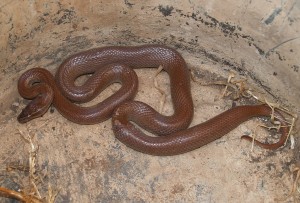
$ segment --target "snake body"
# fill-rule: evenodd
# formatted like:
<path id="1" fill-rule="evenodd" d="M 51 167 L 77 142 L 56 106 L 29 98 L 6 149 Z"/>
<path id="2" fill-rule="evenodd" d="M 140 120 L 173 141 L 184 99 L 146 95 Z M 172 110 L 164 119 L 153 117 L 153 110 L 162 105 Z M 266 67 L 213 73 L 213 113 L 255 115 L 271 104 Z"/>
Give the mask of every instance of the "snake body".
<path id="1" fill-rule="evenodd" d="M 269 116 L 272 111 L 268 106 L 264 105 L 235 107 L 203 123 L 187 129 L 191 122 L 193 115 L 193 105 L 191 93 L 189 71 L 183 58 L 176 50 L 162 45 L 145 45 L 133 47 L 106 47 L 93 49 L 76 54 L 68 58 L 60 65 L 55 78 L 47 70 L 39 68 L 28 70 L 20 77 L 18 87 L 20 95 L 29 99 L 33 99 L 21 113 L 17 119 L 23 123 L 44 114 L 52 103 L 65 118 L 80 124 L 93 124 L 104 121 L 112 116 L 112 128 L 116 137 L 127 146 L 144 153 L 155 155 L 174 155 L 184 153 L 198 148 L 219 138 L 250 118 L 258 116 Z M 137 78 L 132 68 L 160 67 L 161 64 L 170 77 L 170 85 L 174 114 L 170 116 L 164 116 L 160 114 L 147 104 L 136 101 L 131 101 L 137 90 Z M 99 104 L 89 107 L 81 107 L 73 102 L 86 102 L 95 98 L 105 87 L 114 82 L 119 82 L 123 85 L 116 93 Z M 279 141 L 273 144 L 265 144 L 255 140 L 257 144 L 264 148 L 275 149 L 283 145 L 287 137 L 288 128 L 281 128 L 282 135 Z M 74 82 L 79 76 L 88 74 L 93 74 L 83 86 L 76 86 Z M 135 126 L 132 121 L 149 132 L 162 136 L 148 136 Z M 286 124 L 280 114 L 276 113 L 282 124 Z M 249 136 L 242 136 L 249 141 Z"/>

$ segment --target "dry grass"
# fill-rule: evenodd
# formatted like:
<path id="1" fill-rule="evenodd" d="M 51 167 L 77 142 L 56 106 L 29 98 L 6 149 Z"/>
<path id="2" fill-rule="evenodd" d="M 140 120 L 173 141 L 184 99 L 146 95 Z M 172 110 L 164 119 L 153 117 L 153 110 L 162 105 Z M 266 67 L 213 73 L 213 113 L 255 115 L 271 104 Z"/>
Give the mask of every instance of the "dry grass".
<path id="1" fill-rule="evenodd" d="M 22 202 L 29 203 L 54 203 L 57 195 L 58 191 L 53 189 L 49 184 L 46 195 L 41 195 L 40 188 L 44 187 L 44 179 L 47 175 L 46 173 L 42 174 L 42 170 L 38 166 L 37 162 L 37 158 L 39 147 L 34 141 L 34 135 L 30 135 L 29 133 L 24 133 L 19 130 L 19 133 L 23 139 L 28 145 L 28 165 L 25 164 L 9 165 L 5 168 L 7 173 L 18 172 L 22 172 L 26 174 L 24 179 L 19 178 L 23 175 L 17 173 L 17 181 L 14 182 L 19 182 L 24 188 L 18 191 L 11 190 L 0 186 L 0 196 L 4 197 L 18 200 Z"/>
<path id="2" fill-rule="evenodd" d="M 269 129 L 267 130 L 276 129 L 278 132 L 280 128 L 287 127 L 289 128 L 289 132 L 285 144 L 286 144 L 289 139 L 290 141 L 292 151 L 295 147 L 294 134 L 297 134 L 294 130 L 296 121 L 298 119 L 298 115 L 277 103 L 268 101 L 267 99 L 261 96 L 257 95 L 262 93 L 252 88 L 247 84 L 247 80 L 243 78 L 244 79 L 233 80 L 237 76 L 231 72 L 228 77 L 227 81 L 222 81 L 206 82 L 197 80 L 193 71 L 191 71 L 191 75 L 192 81 L 204 86 L 210 85 L 214 85 L 225 86 L 222 92 L 221 98 L 228 97 L 226 96 L 233 95 L 233 100 L 237 100 L 243 98 L 253 98 L 259 102 L 268 105 L 272 110 L 272 114 L 270 115 L 270 119 L 274 126 L 257 125 L 257 127 L 263 127 Z M 283 198 L 275 198 L 274 201 L 286 201 L 292 198 L 293 202 L 297 202 L 300 198 L 300 163 L 298 163 L 291 172 L 292 179 L 291 188 L 290 192 L 287 197 Z M 275 111 L 279 111 L 284 114 L 284 117 L 289 126 L 281 126 L 281 123 L 275 120 Z M 254 140 L 256 136 L 256 128 L 252 134 L 253 140 L 252 144 L 251 151 L 253 151 L 254 145 Z"/>

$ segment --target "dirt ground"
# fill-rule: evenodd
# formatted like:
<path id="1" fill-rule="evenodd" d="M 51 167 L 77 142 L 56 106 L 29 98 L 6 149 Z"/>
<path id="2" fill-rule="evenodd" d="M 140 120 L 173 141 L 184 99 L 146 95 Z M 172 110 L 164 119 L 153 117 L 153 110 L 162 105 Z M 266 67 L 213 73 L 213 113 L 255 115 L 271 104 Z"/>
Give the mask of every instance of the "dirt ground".
<path id="1" fill-rule="evenodd" d="M 241 135 L 253 132 L 258 124 L 262 124 L 262 119 L 253 119 L 243 124 L 222 138 L 201 148 L 182 155 L 167 157 L 156 157 L 137 152 L 125 146 L 115 138 L 111 129 L 111 120 L 95 125 L 84 126 L 72 123 L 61 116 L 55 109 L 51 109 L 46 115 L 27 124 L 19 124 L 15 119 L 27 102 L 19 96 L 17 89 L 17 80 L 23 71 L 39 66 L 45 68 L 54 73 L 59 65 L 67 56 L 90 48 L 111 45 L 135 45 L 159 43 L 173 47 L 181 53 L 198 81 L 226 81 L 228 76 L 232 72 L 239 78 L 247 78 L 247 84 L 258 94 L 289 109 L 299 115 L 300 82 L 300 11 L 300 1 L 295 0 L 271 1 L 252 0 L 248 1 L 215 0 L 203 2 L 198 0 L 180 1 L 161 1 L 157 0 L 145 1 L 130 0 L 118 1 L 84 1 L 74 0 L 52 1 L 25 1 L 3 0 L 0 4 L 0 82 L 0 132 L 1 136 L 0 149 L 0 186 L 17 191 L 28 187 L 28 162 L 30 145 L 20 135 L 34 135 L 33 144 L 39 147 L 36 157 L 37 174 L 47 174 L 38 186 L 41 196 L 46 196 L 49 183 L 58 193 L 55 202 L 265 202 L 275 202 L 276 198 L 283 199 L 287 197 L 291 189 L 295 176 L 292 172 L 299 164 L 300 153 L 299 120 L 294 131 L 295 147 L 289 140 L 284 148 L 274 151 L 266 150 L 256 147 L 251 151 L 251 143 L 239 140 Z M 221 98 L 224 86 L 212 85 L 204 86 L 192 81 L 192 91 L 195 108 L 195 114 L 192 126 L 200 123 L 236 105 L 251 104 L 258 103 L 253 99 L 244 98 L 233 102 L 231 97 Z M 140 86 L 136 100 L 143 101 L 158 109 L 161 96 L 152 83 L 156 69 L 137 70 Z M 258 138 L 263 141 L 275 142 L 278 137 L 276 133 L 257 128 Z M 167 75 L 163 73 L 157 77 L 161 88 L 169 92 L 169 83 Z M 102 99 L 115 92 L 119 86 L 113 84 L 96 99 Z M 172 105 L 169 93 L 163 112 L 166 116 L 172 114 Z M 15 201 L 0 197 L 0 202 L 13 202 Z M 294 202 L 293 198 L 289 198 L 282 202 Z M 300 193 L 296 192 L 296 199 L 300 200 Z"/>

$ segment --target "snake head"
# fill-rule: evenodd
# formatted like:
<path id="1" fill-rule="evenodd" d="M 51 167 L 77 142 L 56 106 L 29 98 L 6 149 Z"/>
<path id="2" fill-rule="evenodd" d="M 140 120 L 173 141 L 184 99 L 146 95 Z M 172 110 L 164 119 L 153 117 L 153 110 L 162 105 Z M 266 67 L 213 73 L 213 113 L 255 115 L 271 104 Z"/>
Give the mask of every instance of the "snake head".
<path id="1" fill-rule="evenodd" d="M 17 118 L 18 122 L 23 123 L 25 123 L 31 120 L 42 116 L 46 113 L 50 106 L 52 102 L 52 98 L 51 100 L 47 99 L 47 96 L 40 94 L 31 101 L 22 111 Z"/>

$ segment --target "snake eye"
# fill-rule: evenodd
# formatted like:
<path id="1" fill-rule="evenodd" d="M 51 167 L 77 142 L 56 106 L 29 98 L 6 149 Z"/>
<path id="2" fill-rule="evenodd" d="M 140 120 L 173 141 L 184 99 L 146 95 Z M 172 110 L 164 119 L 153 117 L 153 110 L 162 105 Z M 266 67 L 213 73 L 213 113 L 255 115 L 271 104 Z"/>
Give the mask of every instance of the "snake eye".
<path id="1" fill-rule="evenodd" d="M 52 102 L 52 101 L 49 102 L 45 100 L 45 99 L 42 95 L 38 95 L 35 99 L 30 102 L 22 111 L 17 118 L 18 122 L 23 123 L 25 123 L 31 120 L 42 116 L 46 113 L 50 106 Z"/>

